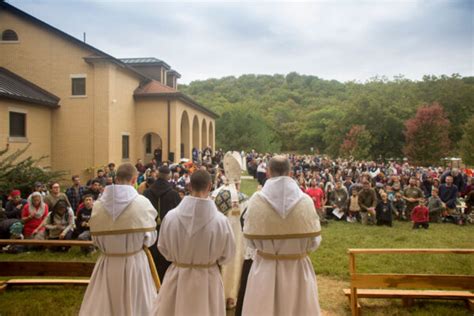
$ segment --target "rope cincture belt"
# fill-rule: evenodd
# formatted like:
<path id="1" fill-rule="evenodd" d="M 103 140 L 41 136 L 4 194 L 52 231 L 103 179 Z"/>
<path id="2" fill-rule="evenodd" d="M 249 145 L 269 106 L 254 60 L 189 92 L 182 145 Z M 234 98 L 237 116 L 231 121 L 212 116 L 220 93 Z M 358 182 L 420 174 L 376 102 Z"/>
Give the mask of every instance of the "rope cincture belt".
<path id="1" fill-rule="evenodd" d="M 188 264 L 176 262 L 173 262 L 173 263 L 176 267 L 185 268 L 194 268 L 203 269 L 210 268 L 218 265 L 217 264 L 216 262 L 215 262 L 207 264 Z"/>
<path id="2" fill-rule="evenodd" d="M 144 248 L 140 248 L 139 250 L 133 252 L 125 253 L 112 253 L 102 252 L 103 255 L 110 257 L 127 257 L 132 256 L 144 250 L 142 249 Z"/>
<path id="3" fill-rule="evenodd" d="M 302 259 L 308 256 L 309 255 L 308 253 L 294 254 L 276 254 L 266 253 L 259 250 L 258 249 L 257 254 L 264 259 L 271 260 L 297 260 Z"/>

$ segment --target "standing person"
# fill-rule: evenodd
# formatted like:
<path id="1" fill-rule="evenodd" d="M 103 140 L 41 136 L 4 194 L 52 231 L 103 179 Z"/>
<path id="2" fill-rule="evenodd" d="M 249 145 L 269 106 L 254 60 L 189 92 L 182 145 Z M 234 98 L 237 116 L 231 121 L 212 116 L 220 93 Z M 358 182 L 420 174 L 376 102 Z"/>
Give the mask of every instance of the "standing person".
<path id="1" fill-rule="evenodd" d="M 106 187 L 100 199 L 94 203 L 93 209 L 89 225 L 94 244 L 99 248 L 102 254 L 97 261 L 89 285 L 86 290 L 79 314 L 83 316 L 100 315 L 150 315 L 153 302 L 156 298 L 159 284 L 154 266 L 146 252 L 156 239 L 156 225 L 155 220 L 157 213 L 149 201 L 137 193 L 133 186 L 137 178 L 137 170 L 131 163 L 124 163 L 117 168 L 116 178 L 117 184 Z"/>
<path id="2" fill-rule="evenodd" d="M 53 209 L 55 204 L 60 200 L 64 200 L 68 206 L 69 207 L 71 207 L 71 205 L 66 195 L 67 194 L 62 193 L 60 189 L 60 184 L 57 182 L 53 182 L 51 185 L 51 192 L 44 198 L 44 202 L 48 205 L 49 210 Z"/>
<path id="3" fill-rule="evenodd" d="M 149 188 L 144 191 L 144 195 L 151 203 L 157 212 L 156 225 L 157 232 L 159 235 L 161 223 L 169 211 L 177 207 L 181 200 L 178 193 L 174 190 L 169 182 L 171 172 L 168 166 L 164 165 L 159 168 L 158 178 Z M 150 247 L 150 251 L 153 257 L 154 262 L 161 280 L 163 280 L 166 272 L 170 264 L 160 252 L 159 252 L 157 247 L 158 239 Z"/>
<path id="4" fill-rule="evenodd" d="M 361 223 L 364 225 L 368 224 L 369 215 L 374 216 L 376 215 L 375 208 L 377 204 L 377 200 L 375 190 L 370 187 L 370 182 L 365 178 L 362 183 L 362 188 L 358 195 L 358 201 L 360 208 Z"/>
<path id="5" fill-rule="evenodd" d="M 260 185 L 264 185 L 267 175 L 267 165 L 264 159 L 262 159 L 258 162 L 257 171 L 257 179 Z"/>
<path id="6" fill-rule="evenodd" d="M 73 183 L 71 187 L 66 190 L 66 195 L 70 203 L 73 210 L 76 211 L 80 203 L 82 202 L 85 191 L 85 187 L 81 186 L 80 178 L 78 175 L 74 175 L 71 179 Z"/>
<path id="7" fill-rule="evenodd" d="M 227 310 L 236 307 L 240 280 L 244 258 L 245 245 L 240 223 L 240 216 L 246 208 L 248 197 L 240 192 L 240 181 L 242 169 L 242 160 L 239 152 L 227 152 L 224 157 L 225 184 L 221 187 L 213 192 L 213 196 L 215 200 L 216 205 L 221 212 L 226 215 L 232 228 L 235 239 L 236 251 L 233 260 L 222 266 L 221 269 L 224 286 Z"/>
<path id="8" fill-rule="evenodd" d="M 317 249 L 321 241 L 319 218 L 311 198 L 304 194 L 293 179 L 289 177 L 290 167 L 289 160 L 283 156 L 276 156 L 269 161 L 269 178 L 261 191 L 254 194 L 250 199 L 244 226 L 244 235 L 250 247 L 258 250 L 250 271 L 244 301 L 242 315 L 271 315 L 276 316 L 299 315 L 320 315 L 316 277 L 308 253 Z"/>
<path id="9" fill-rule="evenodd" d="M 310 187 L 307 189 L 305 193 L 310 196 L 313 202 L 315 209 L 322 221 L 323 222 L 325 222 L 324 205 L 324 199 L 325 197 L 323 189 L 318 185 L 316 180 L 314 178 L 310 183 Z"/>
<path id="10" fill-rule="evenodd" d="M 441 222 L 441 215 L 444 210 L 445 210 L 445 206 L 444 204 L 439 197 L 439 193 L 438 195 L 439 190 L 437 188 L 433 188 L 431 192 L 433 194 L 429 197 L 428 201 L 429 217 L 431 222 L 437 223 Z"/>
<path id="11" fill-rule="evenodd" d="M 235 246 L 232 230 L 226 217 L 218 211 L 215 204 L 208 196 L 213 182 L 208 171 L 198 170 L 191 175 L 191 195 L 185 197 L 178 207 L 170 211 L 163 220 L 158 243 L 158 248 L 165 258 L 173 263 L 167 272 L 153 309 L 153 315 L 200 315 L 225 316 L 225 299 L 220 272 L 218 266 L 227 262 L 234 256 Z"/>

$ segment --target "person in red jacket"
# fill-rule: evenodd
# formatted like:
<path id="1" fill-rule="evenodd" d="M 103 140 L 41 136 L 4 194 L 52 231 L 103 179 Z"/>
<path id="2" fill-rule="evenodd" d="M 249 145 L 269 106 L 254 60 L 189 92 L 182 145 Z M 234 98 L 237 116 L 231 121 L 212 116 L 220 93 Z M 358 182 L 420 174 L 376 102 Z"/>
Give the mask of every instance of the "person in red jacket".
<path id="1" fill-rule="evenodd" d="M 28 203 L 23 207 L 22 214 L 22 220 L 24 224 L 24 229 L 23 233 L 26 239 L 32 239 L 37 238 L 37 234 L 44 231 L 44 227 L 41 226 L 41 224 L 44 220 L 48 214 L 48 204 L 44 203 L 42 195 L 37 192 L 33 192 L 28 199 Z M 38 237 L 42 234 L 39 234 L 38 236 Z"/>
<path id="2" fill-rule="evenodd" d="M 428 229 L 429 225 L 429 209 L 425 206 L 424 202 L 424 198 L 419 199 L 419 205 L 413 208 L 411 215 L 411 217 L 413 224 L 413 229 L 417 229 L 421 227 Z"/>

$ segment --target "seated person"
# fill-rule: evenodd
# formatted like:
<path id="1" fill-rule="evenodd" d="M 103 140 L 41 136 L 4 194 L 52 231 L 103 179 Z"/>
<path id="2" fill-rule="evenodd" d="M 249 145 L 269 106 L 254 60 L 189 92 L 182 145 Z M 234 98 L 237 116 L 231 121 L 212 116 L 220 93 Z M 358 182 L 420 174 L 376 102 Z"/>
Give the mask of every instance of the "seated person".
<path id="1" fill-rule="evenodd" d="M 74 227 L 74 214 L 72 210 L 64 200 L 59 200 L 54 206 L 52 210 L 45 220 L 42 225 L 46 228 L 46 238 L 49 240 L 71 240 L 73 235 Z M 50 250 L 68 251 L 69 247 L 55 247 Z"/>
<path id="2" fill-rule="evenodd" d="M 24 225 L 23 234 L 26 239 L 44 239 L 44 227 L 41 225 L 47 216 L 49 211 L 47 203 L 44 203 L 42 194 L 38 192 L 33 192 L 28 198 L 28 202 L 23 208 L 21 215 L 22 221 Z"/>
<path id="3" fill-rule="evenodd" d="M 5 210 L 7 218 L 12 219 L 21 219 L 21 214 L 23 207 L 27 202 L 26 200 L 21 198 L 21 192 L 18 190 L 12 190 L 9 196 L 9 200 L 6 204 L 5 206 Z"/>
<path id="4" fill-rule="evenodd" d="M 92 209 L 94 201 L 92 195 L 84 195 L 83 200 L 82 207 L 78 210 L 77 214 L 76 223 L 76 235 L 78 240 L 91 240 L 91 236 L 90 232 L 89 221 L 91 217 Z M 92 252 L 94 248 L 92 247 L 82 247 L 82 251 L 86 253 Z"/>

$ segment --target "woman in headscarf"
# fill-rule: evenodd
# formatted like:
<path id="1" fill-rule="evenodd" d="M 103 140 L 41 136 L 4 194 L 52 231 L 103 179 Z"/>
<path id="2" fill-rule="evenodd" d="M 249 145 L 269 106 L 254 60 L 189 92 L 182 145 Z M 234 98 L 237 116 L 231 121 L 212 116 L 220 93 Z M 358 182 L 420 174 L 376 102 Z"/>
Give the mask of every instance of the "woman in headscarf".
<path id="1" fill-rule="evenodd" d="M 28 203 L 23 207 L 22 214 L 22 220 L 24 224 L 24 228 L 23 232 L 25 239 L 30 239 L 37 238 L 42 239 L 42 234 L 37 234 L 44 232 L 44 228 L 41 224 L 48 215 L 48 205 L 44 203 L 42 195 L 38 192 L 33 192 L 28 199 Z"/>

